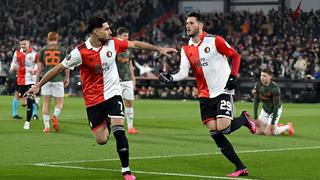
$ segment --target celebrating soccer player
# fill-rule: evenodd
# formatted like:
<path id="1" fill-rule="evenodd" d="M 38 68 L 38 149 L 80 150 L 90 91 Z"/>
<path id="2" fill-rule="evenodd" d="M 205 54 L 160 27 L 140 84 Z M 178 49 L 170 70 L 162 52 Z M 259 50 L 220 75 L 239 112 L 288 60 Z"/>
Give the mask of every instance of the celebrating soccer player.
<path id="1" fill-rule="evenodd" d="M 200 13 L 192 12 L 187 15 L 186 26 L 187 35 L 190 37 L 189 43 L 181 48 L 181 57 L 180 70 L 177 74 L 171 75 L 165 72 L 160 73 L 159 79 L 165 82 L 179 81 L 187 78 L 190 67 L 193 69 L 199 91 L 199 97 L 202 123 L 208 127 L 211 137 L 212 137 L 224 156 L 235 165 L 236 169 L 233 173 L 226 175 L 231 177 L 244 176 L 248 174 L 248 169 L 242 162 L 234 150 L 232 145 L 224 135 L 229 134 L 238 129 L 243 125 L 247 127 L 253 133 L 255 133 L 255 125 L 252 121 L 247 111 L 243 111 L 240 117 L 234 118 L 234 105 L 232 96 L 236 87 L 236 80 L 238 73 L 240 62 L 240 56 L 222 37 L 208 34 L 203 31 L 205 21 L 203 16 Z M 232 60 L 232 69 L 230 70 L 227 57 Z"/>
<path id="2" fill-rule="evenodd" d="M 86 41 L 75 48 L 61 63 L 57 65 L 47 73 L 43 77 L 40 82 L 26 92 L 24 95 L 37 93 L 41 87 L 43 85 L 62 71 L 66 69 L 72 69 L 77 66 L 80 66 L 80 70 L 82 85 L 83 96 L 85 101 L 89 124 L 98 144 L 102 145 L 107 143 L 110 132 L 110 124 L 112 125 L 111 130 L 116 140 L 116 146 L 122 166 L 122 175 L 125 180 L 134 180 L 135 176 L 131 172 L 129 166 L 129 148 L 128 141 L 125 134 L 124 123 L 123 101 L 121 95 L 121 90 L 119 77 L 115 60 L 117 54 L 124 52 L 129 48 L 134 48 L 157 51 L 161 54 L 167 55 L 170 52 L 176 52 L 176 50 L 172 48 L 163 48 L 155 46 L 145 42 L 135 41 L 120 40 L 111 36 L 112 32 L 106 19 L 99 17 L 92 17 L 88 23 L 88 31 L 90 36 Z"/>

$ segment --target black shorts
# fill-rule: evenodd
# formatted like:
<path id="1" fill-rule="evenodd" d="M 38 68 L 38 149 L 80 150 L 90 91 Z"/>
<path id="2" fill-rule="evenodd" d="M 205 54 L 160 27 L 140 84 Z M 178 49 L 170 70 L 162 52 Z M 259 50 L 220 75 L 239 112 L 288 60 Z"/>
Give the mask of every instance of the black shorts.
<path id="1" fill-rule="evenodd" d="M 22 97 L 25 93 L 26 92 L 30 89 L 32 85 L 18 85 L 17 88 L 18 93 L 19 91 L 19 96 Z"/>
<path id="2" fill-rule="evenodd" d="M 200 98 L 199 100 L 201 113 L 201 117 L 203 124 L 205 124 L 211 120 L 214 120 L 218 118 L 226 118 L 233 119 L 234 111 L 234 105 L 232 95 L 226 94 L 222 94 L 214 98 Z"/>
<path id="3" fill-rule="evenodd" d="M 110 118 L 120 118 L 124 119 L 124 108 L 123 101 L 121 96 L 117 95 L 113 97 L 96 105 L 86 108 L 89 125 L 92 131 L 93 131 L 100 126 L 106 123 L 107 123 L 109 127 L 110 122 Z"/>

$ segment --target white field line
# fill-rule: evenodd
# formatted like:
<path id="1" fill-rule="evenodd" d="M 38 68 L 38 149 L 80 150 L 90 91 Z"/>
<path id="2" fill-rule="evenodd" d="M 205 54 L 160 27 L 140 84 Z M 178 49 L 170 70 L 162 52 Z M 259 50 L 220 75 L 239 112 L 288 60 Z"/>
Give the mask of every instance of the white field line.
<path id="1" fill-rule="evenodd" d="M 161 172 L 156 172 L 138 171 L 133 171 L 134 173 L 141 174 L 160 175 L 165 176 L 169 176 L 188 177 L 200 178 L 211 179 L 219 179 L 238 180 L 257 180 L 259 179 L 255 179 L 237 178 L 224 177 L 214 176 L 206 176 L 202 175 L 186 174 L 173 173 Z M 96 168 L 85 167 L 73 166 L 53 165 L 47 164 L 37 165 L 37 166 L 49 167 L 58 168 L 77 169 L 84 170 L 103 171 L 120 172 L 120 170 L 118 169 L 114 169 Z"/>
<path id="2" fill-rule="evenodd" d="M 37 166 L 48 167 L 61 168 L 76 169 L 87 170 L 100 171 L 104 171 L 119 172 L 119 170 L 115 169 L 95 168 L 85 167 L 73 166 L 69 166 L 59 165 L 57 164 L 77 163 L 88 162 L 109 161 L 114 161 L 119 159 L 102 159 L 100 160 L 91 160 L 71 161 L 57 162 L 37 163 L 32 165 Z M 221 179 L 248 180 L 252 180 L 254 179 L 236 178 L 223 177 L 215 176 L 206 176 L 202 175 L 186 174 L 173 173 L 163 172 L 157 172 L 137 171 L 133 171 L 134 173 L 141 174 L 161 175 L 165 176 L 169 176 L 190 177 L 200 178 L 211 179 Z M 319 149 L 320 147 L 320 146 L 316 146 L 312 147 L 303 147 L 291 148 L 269 149 L 257 150 L 239 151 L 236 153 L 249 153 L 268 152 L 287 151 L 298 150 Z M 216 153 L 204 153 L 190 154 L 172 155 L 158 156 L 138 157 L 134 157 L 130 159 L 154 159 L 178 157 L 188 157 L 193 156 L 210 155 L 221 154 L 218 152 L 214 152 Z"/>
<path id="3" fill-rule="evenodd" d="M 215 152 L 213 153 L 205 153 L 185 154 L 178 154 L 168 155 L 156 156 L 136 157 L 131 157 L 130 160 L 150 159 L 172 158 L 177 157 L 189 157 L 196 156 L 211 155 L 222 154 L 219 152 Z M 303 147 L 289 148 L 269 149 L 252 150 L 242 151 L 237 151 L 238 154 L 243 153 L 251 153 L 268 152 L 287 151 L 301 150 L 316 149 L 320 149 L 320 146 L 315 146 L 311 147 Z M 50 162 L 36 163 L 31 165 L 40 166 L 47 165 L 62 164 L 79 163 L 92 162 L 111 161 L 117 161 L 120 159 L 116 158 L 110 158 L 112 159 L 108 159 L 88 160 L 82 160 L 70 161 Z"/>

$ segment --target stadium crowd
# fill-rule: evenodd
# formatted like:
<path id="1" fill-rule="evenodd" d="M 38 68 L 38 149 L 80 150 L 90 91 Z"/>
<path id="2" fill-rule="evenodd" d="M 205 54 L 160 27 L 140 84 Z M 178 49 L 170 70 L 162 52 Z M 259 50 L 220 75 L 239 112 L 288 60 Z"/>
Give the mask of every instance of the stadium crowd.
<path id="1" fill-rule="evenodd" d="M 273 70 L 275 78 L 298 79 L 320 79 L 319 63 L 320 49 L 320 44 L 319 40 L 320 36 L 320 11 L 300 12 L 300 16 L 294 16 L 293 11 L 287 9 L 284 13 L 274 10 L 270 10 L 267 15 L 262 12 L 251 13 L 244 11 L 227 14 L 219 13 L 210 13 L 206 14 L 208 25 L 206 31 L 212 34 L 222 35 L 241 54 L 242 60 L 240 71 L 240 77 L 255 77 L 259 76 L 259 69 L 268 67 Z M 175 46 L 187 42 L 183 28 L 181 28 L 184 24 L 185 19 L 183 14 L 175 16 L 168 21 L 155 27 L 147 34 L 152 42 L 165 43 Z M 179 67 L 179 56 L 176 56 L 166 61 L 168 71 L 176 71 Z M 136 59 L 141 61 L 141 57 Z M 145 58 L 145 62 L 149 61 Z"/>
<path id="2" fill-rule="evenodd" d="M 18 0 L 14 1 L 4 0 L 0 9 L 1 16 L 0 20 L 0 59 L 2 70 L 1 74 L 10 76 L 7 72 L 13 53 L 16 49 L 21 36 L 30 37 L 34 49 L 38 50 L 46 44 L 46 34 L 50 31 L 57 31 L 61 36 L 61 42 L 68 52 L 77 44 L 86 37 L 86 21 L 92 14 L 106 14 L 113 28 L 113 33 L 118 26 L 126 27 L 133 33 L 140 31 L 144 27 L 149 26 L 138 39 L 157 44 L 166 45 L 178 48 L 188 40 L 184 31 L 185 14 L 177 14 L 162 22 L 155 20 L 170 9 L 166 0 L 159 0 L 156 6 L 152 0 L 135 0 L 131 1 L 111 0 L 107 2 L 96 0 L 88 1 L 74 0 L 36 1 Z M 259 76 L 259 69 L 267 67 L 273 70 L 275 78 L 296 79 L 320 79 L 320 11 L 300 12 L 296 14 L 291 10 L 280 11 L 272 10 L 265 14 L 261 11 L 253 13 L 245 11 L 226 13 L 205 13 L 208 24 L 205 29 L 208 33 L 222 35 L 241 55 L 242 59 L 239 73 L 241 77 L 251 78 Z M 136 76 L 156 78 L 160 69 L 174 73 L 178 71 L 180 58 L 178 53 L 170 57 L 158 57 L 155 53 L 133 51 L 132 56 L 134 63 Z M 150 94 L 165 95 L 159 90 L 147 87 L 140 87 L 136 92 L 141 96 L 150 96 Z M 173 91 L 177 94 L 183 91 L 190 91 L 189 95 L 180 95 L 187 97 L 197 93 L 188 87 L 176 87 Z M 75 70 L 74 75 L 80 73 Z M 167 96 L 171 96 L 169 91 Z"/>

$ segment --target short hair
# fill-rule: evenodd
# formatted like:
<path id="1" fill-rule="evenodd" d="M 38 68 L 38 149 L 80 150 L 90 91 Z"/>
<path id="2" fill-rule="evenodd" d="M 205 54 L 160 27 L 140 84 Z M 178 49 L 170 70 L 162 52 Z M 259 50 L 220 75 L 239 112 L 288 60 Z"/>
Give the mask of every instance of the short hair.
<path id="1" fill-rule="evenodd" d="M 103 23 L 107 22 L 107 20 L 105 18 L 101 17 L 91 17 L 88 22 L 88 25 L 87 29 L 88 33 L 92 33 L 92 32 L 95 28 L 99 28 L 103 27 Z"/>
<path id="2" fill-rule="evenodd" d="M 117 35 L 121 35 L 125 33 L 129 33 L 129 30 L 127 28 L 123 27 L 119 27 L 117 30 Z"/>
<path id="3" fill-rule="evenodd" d="M 266 73 L 271 76 L 273 76 L 273 72 L 269 69 L 265 68 L 264 70 L 263 68 L 261 72 Z"/>
<path id="4" fill-rule="evenodd" d="M 26 37 L 22 37 L 21 36 L 20 41 L 28 41 L 30 40 Z"/>
<path id="5" fill-rule="evenodd" d="M 204 16 L 202 16 L 199 12 L 191 11 L 193 12 L 189 12 L 186 16 L 187 18 L 191 17 L 195 17 L 197 20 L 198 21 L 205 24 L 206 21 L 205 20 Z"/>
<path id="6" fill-rule="evenodd" d="M 47 40 L 50 41 L 58 41 L 59 37 L 59 34 L 56 32 L 49 32 L 47 36 Z"/>

